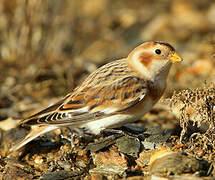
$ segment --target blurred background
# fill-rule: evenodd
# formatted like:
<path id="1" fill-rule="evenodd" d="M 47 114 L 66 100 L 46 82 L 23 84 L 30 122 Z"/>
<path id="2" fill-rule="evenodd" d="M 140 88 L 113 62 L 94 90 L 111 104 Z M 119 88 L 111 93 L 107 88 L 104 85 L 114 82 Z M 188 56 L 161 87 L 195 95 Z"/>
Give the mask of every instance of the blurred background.
<path id="1" fill-rule="evenodd" d="M 10 118 L 22 118 L 27 116 L 58 100 L 69 92 L 89 74 L 102 65 L 115 59 L 126 57 L 131 50 L 142 42 L 150 40 L 156 40 L 168 42 L 174 46 L 179 54 L 184 58 L 183 62 L 174 66 L 171 71 L 168 84 L 168 88 L 164 97 L 168 97 L 172 95 L 173 91 L 190 88 L 201 87 L 206 82 L 215 81 L 215 2 L 210 0 L 200 1 L 196 0 L 111 0 L 14 0 L 0 0 L 0 120 L 4 120 Z"/>

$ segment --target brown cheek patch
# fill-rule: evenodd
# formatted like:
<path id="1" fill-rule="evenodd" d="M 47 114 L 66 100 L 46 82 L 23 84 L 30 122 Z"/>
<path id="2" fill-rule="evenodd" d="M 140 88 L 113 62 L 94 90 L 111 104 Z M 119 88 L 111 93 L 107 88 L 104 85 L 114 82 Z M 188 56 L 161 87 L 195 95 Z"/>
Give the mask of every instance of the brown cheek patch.
<path id="1" fill-rule="evenodd" d="M 146 67 L 148 67 L 151 63 L 153 59 L 153 55 L 148 53 L 143 53 L 139 56 L 138 60 L 139 58 L 140 63 L 144 65 Z"/>

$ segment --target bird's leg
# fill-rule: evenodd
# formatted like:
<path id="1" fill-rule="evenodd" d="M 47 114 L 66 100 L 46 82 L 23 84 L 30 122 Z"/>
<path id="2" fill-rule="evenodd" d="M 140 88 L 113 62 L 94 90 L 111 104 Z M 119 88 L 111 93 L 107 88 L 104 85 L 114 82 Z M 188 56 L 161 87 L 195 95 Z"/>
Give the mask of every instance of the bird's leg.
<path id="1" fill-rule="evenodd" d="M 71 145 L 72 148 L 74 148 L 74 141 L 76 134 L 75 135 L 74 131 L 72 127 L 67 127 L 67 128 L 71 134 L 71 136 L 67 136 L 65 137 L 62 133 L 60 136 L 62 141 L 63 140 L 67 142 Z"/>

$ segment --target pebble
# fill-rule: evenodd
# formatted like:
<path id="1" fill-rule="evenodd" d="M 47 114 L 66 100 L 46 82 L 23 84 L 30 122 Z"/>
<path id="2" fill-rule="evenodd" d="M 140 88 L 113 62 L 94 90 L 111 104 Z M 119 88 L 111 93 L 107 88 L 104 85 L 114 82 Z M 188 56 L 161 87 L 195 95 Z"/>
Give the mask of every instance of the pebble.
<path id="1" fill-rule="evenodd" d="M 150 159 L 149 170 L 150 168 L 150 173 L 154 175 L 165 176 L 174 175 L 178 175 L 186 173 L 193 173 L 199 171 L 203 169 L 202 164 L 198 160 L 193 157 L 188 156 L 178 152 L 174 152 L 166 149 L 164 148 L 160 148 L 162 149 L 156 150 L 154 151 Z"/>
<path id="2" fill-rule="evenodd" d="M 128 136 L 124 136 L 119 138 L 116 140 L 116 146 L 117 146 L 119 151 L 121 152 L 129 155 L 134 156 L 136 157 L 140 150 L 140 146 L 141 146 L 139 139 L 137 138 L 132 137 Z"/>
<path id="3" fill-rule="evenodd" d="M 92 153 L 93 161 L 93 162 L 96 166 L 96 168 L 90 169 L 90 171 L 88 172 L 92 173 L 105 174 L 118 175 L 122 176 L 128 168 L 127 165 L 127 161 L 126 157 L 122 154 L 121 153 L 111 150 L 107 152 Z"/>
<path id="4" fill-rule="evenodd" d="M 120 134 L 116 134 L 118 135 L 113 135 L 103 138 L 99 139 L 97 142 L 88 144 L 86 148 L 86 150 L 92 152 L 96 152 L 105 148 L 106 147 L 107 147 L 115 143 L 117 138 L 120 136 L 123 136 Z"/>
<path id="5" fill-rule="evenodd" d="M 41 177 L 41 180 L 60 180 L 73 178 L 81 175 L 84 172 L 78 171 L 70 171 L 60 170 L 62 171 L 51 172 L 46 174 Z"/>

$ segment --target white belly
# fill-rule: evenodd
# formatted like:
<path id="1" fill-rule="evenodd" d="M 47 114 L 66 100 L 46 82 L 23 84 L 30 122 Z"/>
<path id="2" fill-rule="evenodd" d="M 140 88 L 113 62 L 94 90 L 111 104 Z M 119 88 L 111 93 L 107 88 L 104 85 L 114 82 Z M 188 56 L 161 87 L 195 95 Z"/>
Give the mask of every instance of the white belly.
<path id="1" fill-rule="evenodd" d="M 88 130 L 92 133 L 95 134 L 99 134 L 100 132 L 101 131 L 107 128 L 114 128 L 119 127 L 128 123 L 129 123 L 133 122 L 137 120 L 147 113 L 152 107 L 153 106 L 152 101 L 148 101 L 142 108 L 135 112 L 135 108 L 134 106 L 134 110 L 126 112 L 128 113 L 118 114 L 114 115 L 100 119 L 89 122 L 86 123 L 81 126 L 81 128 L 84 128 Z"/>
<path id="2" fill-rule="evenodd" d="M 99 134 L 100 132 L 101 131 L 107 128 L 113 128 L 122 126 L 122 125 L 127 123 L 133 119 L 132 115 L 128 115 L 121 114 L 117 115 L 114 115 L 109 117 L 101 118 L 103 119 L 96 120 L 86 123 L 80 127 L 85 128 L 88 130 L 92 133 L 95 134 Z"/>

